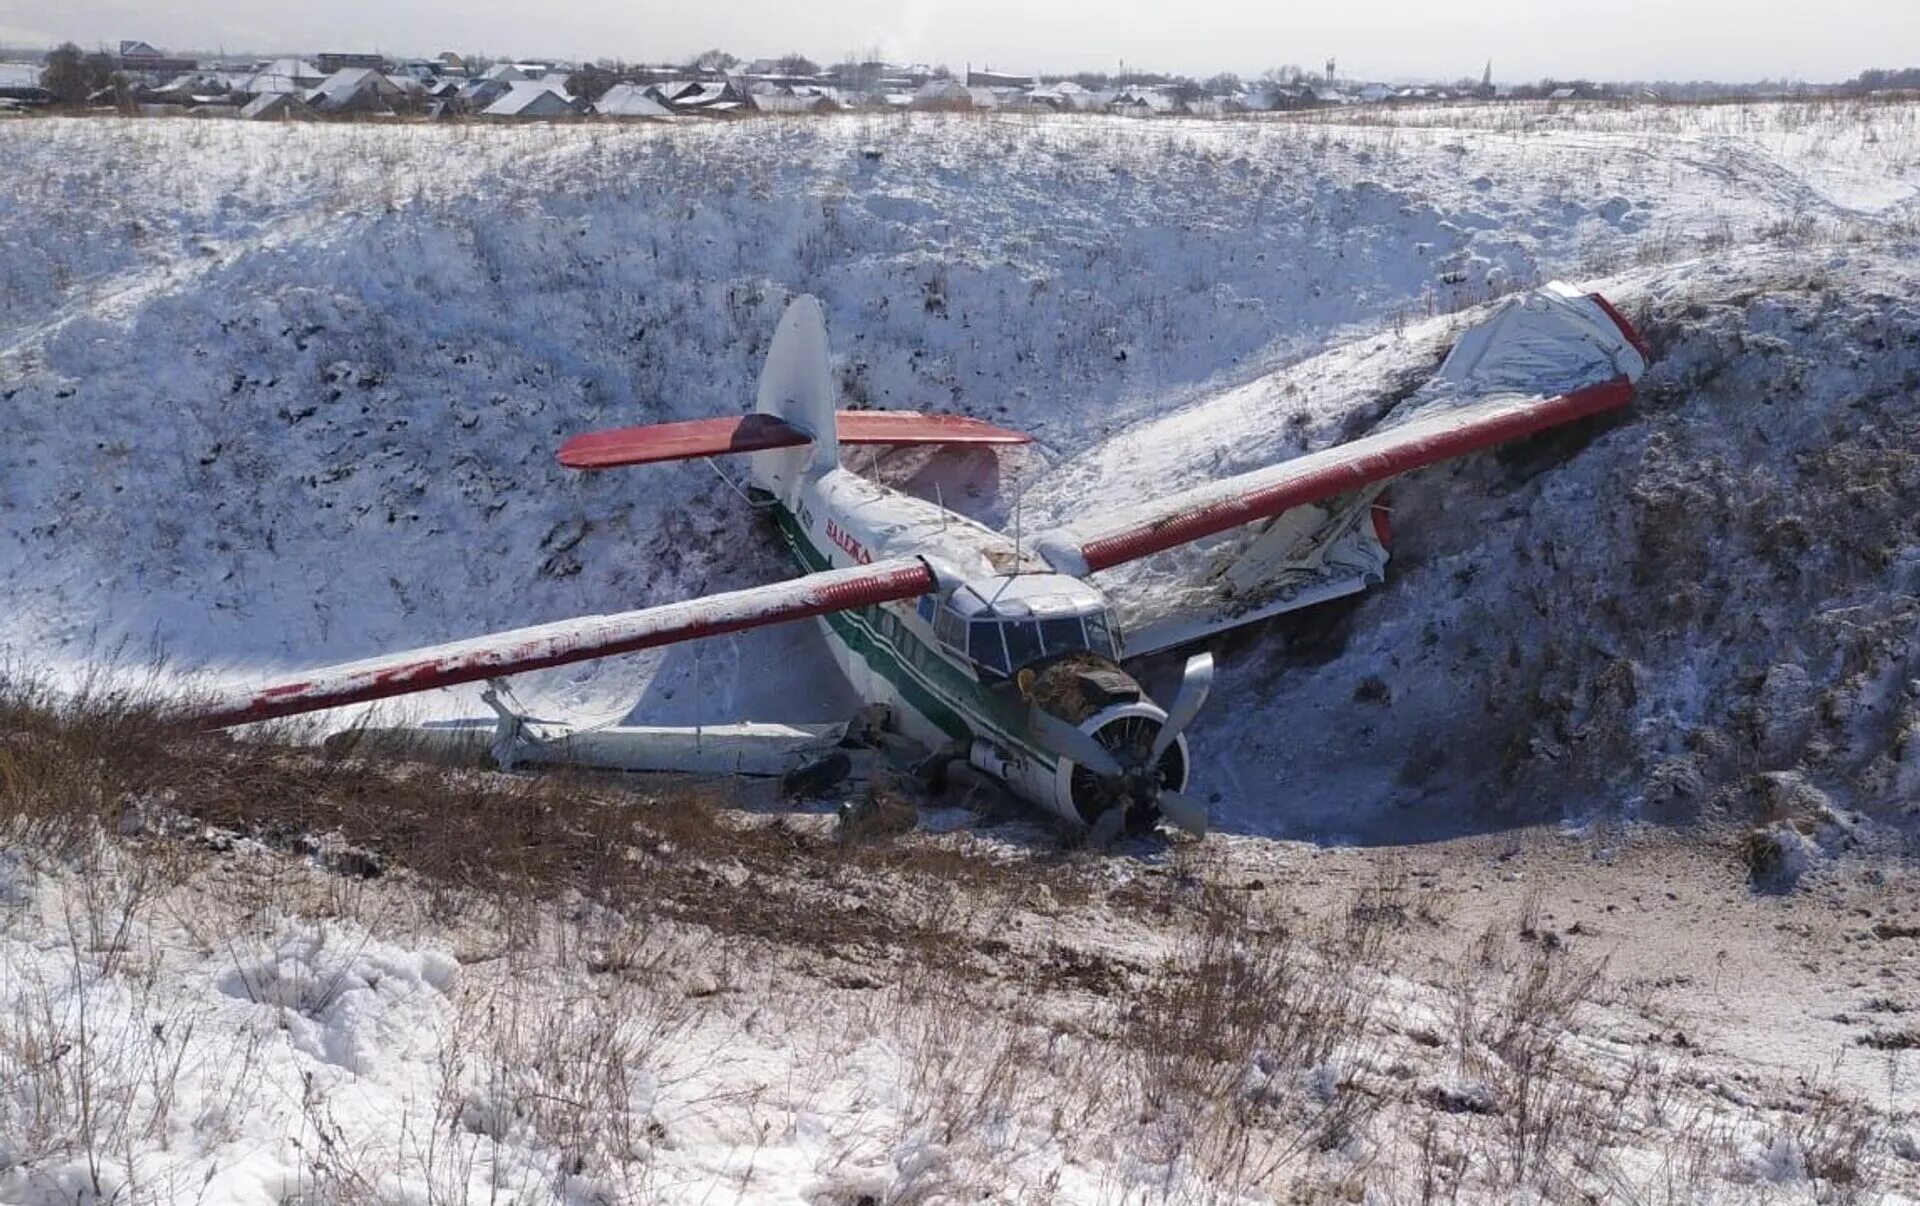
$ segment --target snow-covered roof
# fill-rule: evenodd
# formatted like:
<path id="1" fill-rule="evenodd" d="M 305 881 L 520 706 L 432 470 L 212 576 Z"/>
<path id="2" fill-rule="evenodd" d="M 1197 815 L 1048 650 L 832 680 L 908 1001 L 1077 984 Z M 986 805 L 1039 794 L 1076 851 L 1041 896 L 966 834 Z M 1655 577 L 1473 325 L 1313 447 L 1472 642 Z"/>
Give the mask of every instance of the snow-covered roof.
<path id="1" fill-rule="evenodd" d="M 138 40 L 122 40 L 119 44 L 119 57 L 123 59 L 158 58 L 163 57 L 159 51 L 147 42 Z"/>
<path id="2" fill-rule="evenodd" d="M 38 64 L 30 63 L 6 62 L 0 64 L 0 88 L 36 88 L 40 86 L 42 67 Z"/>
<path id="3" fill-rule="evenodd" d="M 1136 109 L 1155 114 L 1171 112 L 1175 108 L 1174 100 L 1163 93 L 1145 89 L 1125 90 L 1115 96 L 1111 102 L 1114 106 Z"/>
<path id="4" fill-rule="evenodd" d="M 753 107 L 766 113 L 805 113 L 838 107 L 830 98 L 816 93 L 805 95 L 777 94 L 757 94 L 752 97 Z"/>
<path id="5" fill-rule="evenodd" d="M 307 97 L 309 101 L 324 107 L 342 105 L 364 91 L 371 91 L 380 96 L 396 96 L 403 90 L 382 73 L 372 68 L 344 68 L 330 76 Z"/>
<path id="6" fill-rule="evenodd" d="M 263 94 L 255 98 L 241 109 L 239 114 L 241 118 L 251 120 L 304 116 L 311 114 L 309 108 L 296 94 L 277 92 Z"/>
<path id="7" fill-rule="evenodd" d="M 311 64 L 296 58 L 282 58 L 269 63 L 248 78 L 245 90 L 254 93 L 303 91 L 316 85 L 328 77 Z"/>
<path id="8" fill-rule="evenodd" d="M 1068 91 L 1061 89 L 1060 100 L 1066 108 L 1075 111 L 1090 111 L 1104 108 L 1115 99 L 1116 94 L 1110 91 Z"/>
<path id="9" fill-rule="evenodd" d="M 676 106 L 689 107 L 710 107 L 729 99 L 732 94 L 729 85 L 724 82 L 712 82 L 695 84 L 683 89 L 673 96 L 672 101 Z"/>
<path id="10" fill-rule="evenodd" d="M 491 67 L 482 75 L 481 79 L 511 82 L 527 81 L 529 77 L 523 71 L 511 64 L 503 63 Z"/>
<path id="11" fill-rule="evenodd" d="M 604 116 L 627 117 L 670 117 L 670 110 L 648 94 L 643 86 L 632 84 L 617 84 L 608 90 L 594 105 L 595 112 Z"/>
<path id="12" fill-rule="evenodd" d="M 514 81 L 508 92 L 483 110 L 483 116 L 533 118 L 577 115 L 570 98 L 551 83 L 544 81 L 522 81 Z"/>
<path id="13" fill-rule="evenodd" d="M 930 80 L 917 89 L 914 95 L 917 99 L 925 101 L 971 101 L 971 95 L 967 87 L 955 78 Z"/>

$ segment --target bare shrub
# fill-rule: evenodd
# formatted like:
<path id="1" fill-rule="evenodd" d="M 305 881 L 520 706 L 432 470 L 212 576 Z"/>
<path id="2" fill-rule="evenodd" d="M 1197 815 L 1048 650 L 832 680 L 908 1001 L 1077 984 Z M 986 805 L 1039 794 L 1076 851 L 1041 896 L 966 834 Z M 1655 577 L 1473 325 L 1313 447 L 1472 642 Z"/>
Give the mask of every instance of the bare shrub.
<path id="1" fill-rule="evenodd" d="M 1363 1127 L 1370 1106 L 1346 1084 L 1343 1064 L 1365 1030 L 1375 1003 L 1383 914 L 1355 910 L 1313 941 L 1249 911 L 1241 899 L 1215 890 L 1206 897 L 1196 926 L 1158 969 L 1125 1014 L 1121 1042 L 1131 1054 L 1137 1110 L 1166 1147 L 1165 1155 L 1192 1154 L 1227 1184 L 1262 1186 L 1304 1151 L 1339 1147 Z"/>

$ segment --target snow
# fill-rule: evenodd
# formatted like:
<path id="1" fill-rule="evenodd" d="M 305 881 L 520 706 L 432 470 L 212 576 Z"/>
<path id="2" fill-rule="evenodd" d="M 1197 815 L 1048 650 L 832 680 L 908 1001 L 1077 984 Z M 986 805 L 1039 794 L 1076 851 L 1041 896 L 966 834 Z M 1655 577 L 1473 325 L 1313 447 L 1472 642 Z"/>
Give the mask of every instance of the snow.
<path id="1" fill-rule="evenodd" d="M 1665 808 L 1672 784 L 1712 793 L 1733 780 L 1759 683 L 1784 664 L 1844 702 L 1844 722 L 1771 721 L 1766 770 L 1806 769 L 1841 806 L 1886 815 L 1912 779 L 1902 622 L 1919 556 L 1874 494 L 1902 470 L 1868 425 L 1829 468 L 1869 501 L 1874 529 L 1805 552 L 1821 569 L 1795 573 L 1789 554 L 1834 519 L 1817 487 L 1842 398 L 1898 431 L 1894 394 L 1908 369 L 1916 130 L 1912 106 L 1517 107 L 1364 110 L 1235 123 L 928 115 L 642 128 L 220 127 L 187 123 L 41 120 L 0 128 L 0 153 L 18 164 L 0 237 L 0 401 L 11 437 L 0 453 L 0 565 L 12 587 L 3 639 L 13 658 L 74 674 L 112 654 L 250 679 L 523 625 L 655 605 L 784 576 L 738 495 L 703 464 L 576 477 L 552 462 L 562 440 L 590 428 L 744 410 L 775 318 L 797 292 L 823 297 L 849 403 L 961 411 L 1036 433 L 1036 449 L 975 458 L 957 475 L 912 452 L 868 464 L 915 483 L 988 522 L 1032 530 L 1328 444 L 1426 375 L 1472 308 L 1550 278 L 1601 288 L 1653 322 L 1664 348 L 1625 423 L 1539 465 L 1485 458 L 1409 478 L 1396 492 L 1397 553 L 1382 590 L 1224 651 L 1218 696 L 1192 731 L 1202 791 L 1226 831 L 1339 838 L 1451 832 L 1526 816 Z M 542 714 L 631 715 L 636 722 L 845 720 L 846 703 L 809 631 L 794 627 L 531 676 L 516 688 Z M 1689 595 L 1689 580 L 1723 582 L 1752 620 Z M 1177 571 L 1107 583 L 1145 606 Z M 473 715 L 469 692 L 419 702 L 433 715 Z M 1354 698 L 1374 678 L 1388 687 L 1383 703 Z"/>
<path id="2" fill-rule="evenodd" d="M 369 1195 L 383 1201 L 582 1199 L 699 1203 L 721 1187 L 742 1204 L 855 1201 L 864 1193 L 908 1193 L 989 1175 L 1002 1185 L 1052 1185 L 1063 1201 L 1100 1201 L 1102 1172 L 1077 1165 L 1027 1110 L 1001 1115 L 982 1086 L 978 1135 L 953 1131 L 943 1095 L 968 1073 L 936 1064 L 949 1037 L 900 1021 L 882 993 L 868 1007 L 829 996 L 802 1010 L 781 1000 L 777 1014 L 729 1003 L 734 994 L 766 992 L 749 968 L 719 966 L 719 982 L 691 944 L 654 949 L 657 939 L 585 910 L 528 951 L 455 954 L 445 929 L 394 920 L 421 906 L 402 892 L 355 906 L 386 933 L 352 919 L 242 915 L 216 885 L 179 886 L 164 900 L 125 898 L 104 919 L 117 927 L 105 947 L 87 938 L 99 902 L 74 872 L 42 867 L 14 897 L 0 898 L 0 1068 L 0 1200 L 25 1206 L 118 1198 L 247 1206 Z M 301 874 L 245 854 L 218 873 L 278 893 Z M 14 1062 L 21 1040 L 70 1045 L 46 1064 Z M 1202 1184 L 1175 1164 L 1157 1171 L 1169 1192 L 1199 1192 Z M 70 1095 L 82 1085 L 114 1104 L 95 1115 Z M 581 971 L 568 943 L 599 943 Z M 111 881 L 121 867 L 87 872 Z"/>

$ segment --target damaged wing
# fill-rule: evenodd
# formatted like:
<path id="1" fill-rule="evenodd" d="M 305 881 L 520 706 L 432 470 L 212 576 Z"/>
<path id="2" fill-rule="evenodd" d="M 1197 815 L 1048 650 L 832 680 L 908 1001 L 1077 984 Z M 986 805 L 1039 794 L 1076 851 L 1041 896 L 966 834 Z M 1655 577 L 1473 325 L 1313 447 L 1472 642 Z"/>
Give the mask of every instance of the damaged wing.
<path id="1" fill-rule="evenodd" d="M 1214 612 L 1144 625 L 1126 640 L 1128 655 L 1142 654 L 1363 588 L 1385 565 L 1386 517 L 1379 498 L 1386 483 L 1400 474 L 1515 440 L 1628 404 L 1646 364 L 1646 347 L 1628 322 L 1604 299 L 1555 284 L 1514 299 L 1460 338 L 1435 376 L 1380 429 L 1355 440 L 1046 532 L 1035 541 L 1036 549 L 1057 571 L 1081 577 L 1241 528 L 1249 529 L 1247 546 L 1219 576 L 1223 602 Z"/>

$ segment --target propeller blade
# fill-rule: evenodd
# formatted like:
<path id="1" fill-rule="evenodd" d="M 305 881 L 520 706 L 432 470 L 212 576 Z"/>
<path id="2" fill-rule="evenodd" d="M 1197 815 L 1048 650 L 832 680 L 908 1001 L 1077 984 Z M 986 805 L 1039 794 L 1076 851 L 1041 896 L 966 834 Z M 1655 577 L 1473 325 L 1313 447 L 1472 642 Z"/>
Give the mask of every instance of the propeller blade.
<path id="1" fill-rule="evenodd" d="M 1202 803 L 1172 790 L 1162 789 L 1156 801 L 1162 817 L 1172 825 L 1197 837 L 1205 836 L 1209 830 L 1210 822 L 1207 807 Z"/>
<path id="2" fill-rule="evenodd" d="M 1187 662 L 1176 698 L 1168 711 L 1167 720 L 1156 736 L 1150 751 L 1150 764 L 1157 764 L 1162 756 L 1197 714 L 1209 695 L 1214 674 L 1214 662 L 1210 653 L 1202 652 Z"/>
<path id="3" fill-rule="evenodd" d="M 1124 824 L 1127 809 L 1124 804 L 1117 804 L 1102 812 L 1090 828 L 1086 838 L 1087 846 L 1094 849 L 1103 849 L 1110 845 L 1119 835 Z"/>
<path id="4" fill-rule="evenodd" d="M 1030 726 L 1043 745 L 1057 755 L 1083 766 L 1100 776 L 1117 776 L 1124 773 L 1123 768 L 1110 751 L 1093 737 L 1077 727 L 1036 706 L 1030 710 L 1029 720 Z"/>

